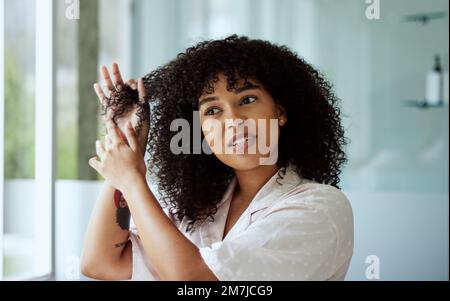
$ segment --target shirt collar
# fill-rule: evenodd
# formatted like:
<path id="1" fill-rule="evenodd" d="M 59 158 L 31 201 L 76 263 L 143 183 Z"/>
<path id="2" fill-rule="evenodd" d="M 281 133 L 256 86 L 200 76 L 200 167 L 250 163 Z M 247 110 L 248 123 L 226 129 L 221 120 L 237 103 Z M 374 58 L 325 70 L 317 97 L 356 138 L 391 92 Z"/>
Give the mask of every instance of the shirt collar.
<path id="1" fill-rule="evenodd" d="M 232 198 L 237 182 L 237 180 L 236 176 L 234 176 L 231 181 L 222 197 L 221 201 L 217 204 L 217 208 L 219 207 Z"/>
<path id="2" fill-rule="evenodd" d="M 279 199 L 283 195 L 290 191 L 293 188 L 301 184 L 303 179 L 294 169 L 292 165 L 288 165 L 287 167 L 283 167 L 278 170 L 263 186 L 257 193 L 250 204 L 249 207 L 250 214 L 257 211 L 262 209 L 268 207 Z"/>
<path id="3" fill-rule="evenodd" d="M 250 213 L 252 213 L 263 208 L 267 207 L 281 196 L 300 184 L 304 180 L 294 169 L 292 165 L 288 165 L 287 167 L 282 167 L 263 185 L 254 197 L 249 206 Z M 236 175 L 231 181 L 226 191 L 223 196 L 222 200 L 218 203 L 217 207 L 219 207 L 231 199 L 237 184 Z"/>
<path id="4" fill-rule="evenodd" d="M 252 214 L 255 212 L 270 206 L 278 200 L 284 194 L 288 192 L 294 187 L 300 184 L 303 180 L 294 170 L 292 166 L 288 166 L 284 169 L 279 169 L 261 188 L 257 193 L 251 202 L 248 208 L 246 209 L 227 235 L 228 238 L 234 232 L 238 231 L 238 228 L 246 228 L 250 222 Z M 232 196 L 237 184 L 237 178 L 233 177 L 223 196 L 222 200 L 218 203 L 215 218 L 215 227 L 208 227 L 207 225 L 200 228 L 200 237 L 203 245 L 208 246 L 217 241 L 222 241 L 223 233 Z"/>

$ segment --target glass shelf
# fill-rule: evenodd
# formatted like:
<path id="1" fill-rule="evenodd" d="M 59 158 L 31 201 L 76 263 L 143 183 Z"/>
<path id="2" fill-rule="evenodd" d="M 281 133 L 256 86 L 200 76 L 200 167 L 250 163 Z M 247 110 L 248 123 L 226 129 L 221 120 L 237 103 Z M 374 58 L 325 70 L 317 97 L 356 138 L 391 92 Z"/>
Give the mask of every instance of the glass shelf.
<path id="1" fill-rule="evenodd" d="M 430 22 L 438 19 L 442 19 L 446 18 L 447 14 L 445 12 L 441 11 L 440 12 L 436 12 L 419 14 L 414 14 L 405 16 L 403 19 L 404 22 L 411 22 L 418 23 L 423 25 L 427 25 Z"/>
<path id="2" fill-rule="evenodd" d="M 429 104 L 426 100 L 422 99 L 423 100 L 407 100 L 403 101 L 403 105 L 407 107 L 414 107 L 422 109 L 433 108 L 441 108 L 445 106 L 443 101 L 438 102 L 440 103 L 434 104 Z"/>

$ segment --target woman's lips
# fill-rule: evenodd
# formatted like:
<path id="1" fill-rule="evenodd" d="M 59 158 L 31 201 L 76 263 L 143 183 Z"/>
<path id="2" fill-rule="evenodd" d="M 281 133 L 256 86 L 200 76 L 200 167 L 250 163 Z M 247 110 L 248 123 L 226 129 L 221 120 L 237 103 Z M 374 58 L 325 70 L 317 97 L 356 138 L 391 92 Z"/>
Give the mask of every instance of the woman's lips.
<path id="1" fill-rule="evenodd" d="M 256 142 L 256 136 L 254 135 L 249 135 L 247 136 L 241 137 L 236 139 L 231 145 L 232 149 L 233 149 L 233 153 L 242 153 L 246 152 L 249 148 L 249 147 L 254 145 Z"/>

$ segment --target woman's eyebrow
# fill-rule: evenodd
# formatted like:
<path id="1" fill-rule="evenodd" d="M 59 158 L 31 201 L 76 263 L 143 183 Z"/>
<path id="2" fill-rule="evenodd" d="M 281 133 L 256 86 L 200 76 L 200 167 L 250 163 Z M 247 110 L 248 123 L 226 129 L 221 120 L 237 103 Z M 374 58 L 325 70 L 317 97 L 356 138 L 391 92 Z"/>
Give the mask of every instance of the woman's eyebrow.
<path id="1" fill-rule="evenodd" d="M 203 104 L 214 101 L 219 100 L 219 98 L 215 96 L 211 96 L 213 97 L 206 97 L 200 100 L 199 102 L 199 106 L 200 108 Z"/>
<path id="2" fill-rule="evenodd" d="M 237 87 L 235 93 L 237 94 L 243 92 L 247 90 L 255 89 L 259 89 L 261 88 L 257 85 L 253 83 L 250 82 L 248 83 L 242 87 L 238 88 Z"/>
<path id="3" fill-rule="evenodd" d="M 257 85 L 250 82 L 245 85 L 241 87 L 235 89 L 235 93 L 238 94 L 248 90 L 256 89 L 260 89 L 260 86 Z M 199 103 L 199 107 L 200 107 L 204 104 L 209 102 L 218 100 L 220 99 L 216 96 L 212 96 L 210 97 L 206 97 L 200 100 Z"/>

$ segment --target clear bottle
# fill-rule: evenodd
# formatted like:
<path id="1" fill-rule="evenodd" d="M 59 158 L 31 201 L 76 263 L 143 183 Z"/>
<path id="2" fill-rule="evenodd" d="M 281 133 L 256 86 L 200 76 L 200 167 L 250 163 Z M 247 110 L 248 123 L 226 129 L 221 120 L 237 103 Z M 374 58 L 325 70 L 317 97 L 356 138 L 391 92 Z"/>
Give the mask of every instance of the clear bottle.
<path id="1" fill-rule="evenodd" d="M 434 106 L 442 104 L 444 96 L 444 76 L 441 64 L 441 60 L 439 55 L 435 55 L 435 60 L 433 69 L 429 71 L 427 75 L 426 86 L 426 96 L 425 98 L 428 105 Z"/>

